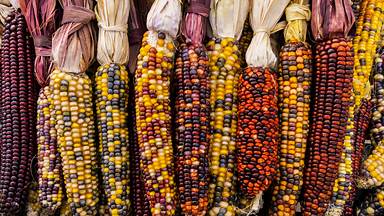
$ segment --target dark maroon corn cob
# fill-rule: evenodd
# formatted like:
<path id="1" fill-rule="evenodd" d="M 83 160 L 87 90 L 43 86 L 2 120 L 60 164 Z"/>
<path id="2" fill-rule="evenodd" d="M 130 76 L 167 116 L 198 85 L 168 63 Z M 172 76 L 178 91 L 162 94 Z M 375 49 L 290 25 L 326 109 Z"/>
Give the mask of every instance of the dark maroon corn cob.
<path id="1" fill-rule="evenodd" d="M 0 100 L 2 116 L 1 121 L 0 138 L 1 152 L 0 159 L 1 163 L 0 172 L 0 214 L 16 215 L 24 207 L 31 178 L 31 173 L 30 169 L 32 161 L 36 151 L 36 109 L 37 93 L 36 89 L 37 85 L 34 79 L 33 60 L 34 62 L 33 44 L 26 25 L 24 18 L 19 11 L 11 13 L 7 18 L 5 29 L 3 36 L 4 39 L 1 54 L 1 96 Z"/>
<path id="2" fill-rule="evenodd" d="M 332 39 L 323 42 L 319 42 L 316 47 L 316 61 L 315 96 L 313 114 L 313 121 L 309 139 L 309 152 L 305 170 L 303 191 L 304 203 L 302 206 L 304 215 L 321 215 L 325 213 L 333 193 L 333 186 L 338 174 L 338 168 L 341 157 L 346 130 L 348 115 L 348 106 L 350 102 L 352 86 L 353 66 L 353 53 L 352 44 L 350 40 L 342 38 Z"/>

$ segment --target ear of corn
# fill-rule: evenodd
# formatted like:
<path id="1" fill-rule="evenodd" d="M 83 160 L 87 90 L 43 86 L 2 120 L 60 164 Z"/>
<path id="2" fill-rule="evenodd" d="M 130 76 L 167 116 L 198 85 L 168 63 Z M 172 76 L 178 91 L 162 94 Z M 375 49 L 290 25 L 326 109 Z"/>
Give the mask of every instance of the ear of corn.
<path id="1" fill-rule="evenodd" d="M 128 93 L 128 73 L 124 66 L 120 66 L 116 64 L 108 64 L 99 67 L 96 73 L 96 88 L 95 92 L 96 98 L 97 123 L 99 134 L 99 149 L 101 160 L 101 165 L 103 184 L 103 189 L 107 197 L 109 212 L 113 215 L 124 215 L 128 214 L 130 204 L 129 197 L 129 177 L 128 168 L 129 164 L 128 149 L 128 129 L 127 125 Z"/>
<path id="2" fill-rule="evenodd" d="M 241 182 L 240 187 L 241 193 L 249 199 L 259 196 L 261 192 L 267 190 L 274 178 L 276 173 L 278 164 L 277 157 L 278 123 L 278 104 L 277 74 L 272 70 L 268 68 L 254 67 L 247 67 L 244 72 L 240 75 L 239 82 L 239 90 L 238 97 L 239 103 L 238 112 L 237 153 L 237 168 L 239 181 Z"/>
<path id="3" fill-rule="evenodd" d="M 175 50 L 173 42 L 170 36 L 164 33 L 149 31 L 144 34 L 141 48 L 138 57 L 137 68 L 135 72 L 135 93 L 136 123 L 139 147 L 141 155 L 141 170 L 145 184 L 145 192 L 151 207 L 152 216 L 161 215 L 174 215 L 176 203 L 175 196 L 175 187 L 173 167 L 173 152 L 170 131 L 171 127 L 170 104 L 170 76 L 173 65 L 173 61 Z"/>
<path id="4" fill-rule="evenodd" d="M 271 213 L 275 215 L 283 214 L 288 215 L 294 215 L 300 192 L 303 181 L 304 161 L 309 125 L 310 93 L 312 73 L 312 55 L 311 50 L 308 44 L 301 42 L 291 42 L 282 47 L 280 54 L 279 73 L 279 87 L 280 127 L 279 162 L 279 174 L 277 182 L 273 192 Z"/>
<path id="5" fill-rule="evenodd" d="M 134 215 L 151 216 L 150 206 L 147 197 L 145 193 L 145 189 L 143 176 L 140 170 L 140 150 L 138 144 L 138 140 L 136 128 L 135 103 L 135 94 L 129 94 L 129 114 L 128 116 L 129 120 L 128 122 L 130 131 L 128 132 L 132 135 L 129 136 L 130 143 L 130 147 L 131 151 L 129 151 L 130 155 L 130 173 L 131 178 L 130 180 L 131 190 L 130 199 L 131 197 L 132 214 Z M 129 91 L 134 92 L 134 74 L 130 74 L 130 80 Z"/>
<path id="6" fill-rule="evenodd" d="M 15 215 L 20 213 L 26 205 L 27 194 L 31 178 L 31 173 L 30 168 L 34 154 L 36 153 L 36 127 L 36 118 L 35 114 L 37 95 L 36 88 L 36 84 L 33 73 L 33 44 L 30 36 L 26 29 L 26 24 L 23 16 L 18 12 L 14 12 L 7 16 L 5 29 L 3 35 L 3 42 L 1 52 L 1 90 L 2 92 L 0 100 L 1 118 L 0 141 L 1 148 L 0 159 L 1 164 L 0 171 L 0 214 L 9 215 Z"/>
<path id="7" fill-rule="evenodd" d="M 354 90 L 356 97 L 355 103 L 357 112 L 363 99 L 366 99 L 369 91 L 370 90 L 369 79 L 371 72 L 377 45 L 380 40 L 384 16 L 384 1 L 365 0 L 361 5 L 361 13 L 357 25 L 356 35 L 354 39 L 355 57 L 355 71 Z M 358 186 L 366 188 L 381 185 L 384 181 L 384 173 L 381 167 L 384 163 L 382 158 L 383 148 L 381 144 L 381 140 L 380 139 L 378 145 L 370 156 L 363 163 L 361 174 L 362 177 L 357 180 Z"/>
<path id="8" fill-rule="evenodd" d="M 304 202 L 302 207 L 304 215 L 315 215 L 324 214 L 327 208 L 333 192 L 333 185 L 338 175 L 338 169 L 345 137 L 348 117 L 348 107 L 350 103 L 352 89 L 353 63 L 353 53 L 351 41 L 343 38 L 333 39 L 318 43 L 316 47 L 316 61 L 315 96 L 313 112 L 313 123 L 311 129 L 309 141 L 310 141 L 308 158 L 305 170 L 303 192 Z"/>
<path id="9" fill-rule="evenodd" d="M 217 215 L 235 215 L 235 201 L 236 197 L 235 184 L 236 179 L 235 174 L 236 165 L 235 164 L 236 135 L 237 125 L 237 84 L 240 71 L 240 54 L 237 42 L 233 39 L 229 38 L 218 39 L 210 40 L 207 46 L 209 58 L 210 80 L 210 85 L 211 93 L 210 97 L 211 113 L 211 129 L 212 133 L 210 143 L 210 164 L 209 168 L 210 176 L 210 180 L 208 197 L 209 203 L 209 210 L 208 215 L 212 216 Z"/>
<path id="10" fill-rule="evenodd" d="M 61 156 L 66 193 L 71 211 L 73 215 L 87 215 L 91 216 L 97 214 L 98 192 L 98 185 L 96 169 L 97 169 L 97 163 L 95 141 L 95 133 L 93 117 L 92 94 L 91 81 L 86 74 L 72 74 L 56 70 L 51 75 L 50 85 L 51 97 L 53 101 L 54 111 L 52 114 L 57 121 L 56 126 L 58 145 Z"/>
<path id="11" fill-rule="evenodd" d="M 178 180 L 178 187 L 180 204 L 183 215 L 205 215 L 208 207 L 208 160 L 210 124 L 210 98 L 208 63 L 208 57 L 204 47 L 200 45 L 186 44 L 181 44 L 179 50 L 176 60 L 176 85 L 177 90 L 176 103 L 176 135 L 177 147 L 176 168 Z"/>
<path id="12" fill-rule="evenodd" d="M 37 131 L 38 139 L 37 137 L 38 147 L 38 185 L 39 183 L 38 191 L 39 201 L 43 208 L 53 213 L 61 206 L 63 198 L 63 191 L 62 184 L 63 186 L 61 160 L 57 145 L 57 136 L 55 127 L 56 123 L 55 115 L 50 116 L 53 107 L 50 88 L 47 86 L 40 90 L 38 101 L 37 111 Z"/>

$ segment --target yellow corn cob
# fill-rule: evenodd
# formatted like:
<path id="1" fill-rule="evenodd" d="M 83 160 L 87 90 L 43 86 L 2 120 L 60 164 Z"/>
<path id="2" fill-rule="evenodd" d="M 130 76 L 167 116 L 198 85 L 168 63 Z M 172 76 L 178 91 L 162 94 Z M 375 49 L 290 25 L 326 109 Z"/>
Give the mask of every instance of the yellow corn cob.
<path id="1" fill-rule="evenodd" d="M 95 142 L 94 138 L 95 134 L 93 117 L 92 94 L 91 81 L 86 74 L 71 74 L 57 70 L 51 74 L 50 89 L 54 107 L 54 114 L 57 121 L 56 125 L 58 144 L 61 156 L 66 193 L 72 214 L 82 216 L 91 216 L 97 214 L 98 192 L 98 184 L 96 171 L 97 169 L 97 163 Z"/>

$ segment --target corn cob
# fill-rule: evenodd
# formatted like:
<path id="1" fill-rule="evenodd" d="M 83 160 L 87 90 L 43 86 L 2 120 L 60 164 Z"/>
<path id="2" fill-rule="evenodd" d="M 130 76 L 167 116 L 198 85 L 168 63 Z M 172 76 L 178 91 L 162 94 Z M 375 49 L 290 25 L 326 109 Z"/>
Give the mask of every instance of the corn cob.
<path id="1" fill-rule="evenodd" d="M 91 81 L 86 74 L 71 74 L 56 70 L 51 75 L 50 85 L 51 97 L 53 101 L 54 118 L 57 119 L 56 126 L 58 145 L 61 156 L 66 193 L 72 214 L 75 215 L 96 215 L 97 211 L 98 195 L 98 187 L 96 170 L 97 164 L 95 141 L 95 133 L 93 117 L 92 96 Z"/>
<path id="2" fill-rule="evenodd" d="M 129 192 L 128 171 L 129 160 L 128 157 L 128 139 L 127 116 L 126 110 L 128 103 L 128 73 L 124 66 L 120 66 L 116 64 L 104 64 L 102 67 L 101 65 L 96 73 L 95 83 L 95 87 L 97 118 L 97 124 L 99 133 L 99 150 L 101 158 L 101 165 L 103 180 L 103 191 L 107 195 L 108 205 L 111 215 L 124 215 L 128 214 L 130 203 L 128 197 Z"/>
<path id="3" fill-rule="evenodd" d="M 353 41 L 354 50 L 355 54 L 354 67 L 354 84 L 353 84 L 355 99 L 355 110 L 359 108 L 362 99 L 367 96 L 367 93 L 370 89 L 369 80 L 376 50 L 377 45 L 380 38 L 384 15 L 384 2 L 377 0 L 364 0 L 361 5 L 361 13 L 357 21 L 357 25 L 356 34 Z"/>
<path id="4" fill-rule="evenodd" d="M 247 67 L 240 77 L 239 82 L 239 93 L 238 97 L 239 103 L 238 112 L 239 120 L 238 118 L 237 161 L 238 176 L 240 183 L 240 190 L 249 200 L 258 196 L 260 191 L 265 191 L 271 183 L 276 173 L 277 165 L 278 114 L 277 100 L 277 77 L 275 72 L 268 68 Z"/>
<path id="5" fill-rule="evenodd" d="M 140 154 L 137 137 L 136 124 L 135 107 L 134 98 L 135 94 L 129 94 L 129 116 L 128 114 L 129 121 L 129 128 L 132 129 L 128 132 L 132 135 L 129 136 L 130 144 L 130 162 L 131 166 L 130 169 L 131 181 L 130 179 L 131 187 L 131 194 L 130 194 L 132 206 L 132 214 L 135 215 L 150 216 L 151 214 L 149 203 L 146 195 L 145 194 L 145 188 L 142 174 L 140 170 Z M 134 81 L 133 75 L 130 79 L 130 87 L 129 91 L 134 92 Z"/>
<path id="6" fill-rule="evenodd" d="M 277 74 L 275 70 L 277 62 L 277 58 L 273 50 L 270 35 L 271 32 L 275 32 L 279 20 L 283 14 L 285 8 L 289 2 L 284 0 L 274 1 L 267 0 L 259 2 L 250 1 L 250 19 L 254 35 L 246 54 L 247 67 L 242 72 L 239 79 L 239 90 L 238 97 L 239 101 L 238 114 L 238 122 L 236 146 L 237 171 L 241 198 L 245 200 L 243 203 L 247 203 L 247 208 L 241 209 L 240 213 L 251 215 L 258 213 L 262 206 L 262 201 L 263 193 L 269 188 L 277 173 L 278 161 L 278 133 L 279 129 L 278 108 L 278 97 Z"/>
<path id="7" fill-rule="evenodd" d="M 305 41 L 306 38 L 307 22 L 310 18 L 310 8 L 306 5 L 308 1 L 299 0 L 295 0 L 286 8 L 285 12 L 288 23 L 284 31 L 284 35 L 286 43 L 282 48 L 280 52 L 279 71 L 279 96 L 280 126 L 279 161 L 279 167 L 277 181 L 273 191 L 272 200 L 270 211 L 270 215 L 295 215 L 297 202 L 299 197 L 303 179 L 304 162 L 309 126 L 310 95 L 312 72 L 312 55 L 310 47 Z M 298 18 L 293 15 L 297 13 L 302 15 Z"/>
<path id="8" fill-rule="evenodd" d="M 371 101 L 373 106 L 372 111 L 372 123 L 371 134 L 374 141 L 376 145 L 380 143 L 384 138 L 384 126 L 382 122 L 384 117 L 384 87 L 383 83 L 384 79 L 384 63 L 383 65 L 384 59 L 384 40 L 381 40 L 382 43 L 377 49 L 374 68 L 373 73 L 373 83 L 374 83 L 372 99 Z"/>
<path id="9" fill-rule="evenodd" d="M 350 130 L 353 130 L 352 152 L 350 153 L 352 158 L 352 164 L 347 166 L 352 168 L 351 170 L 353 175 L 350 184 L 349 190 L 346 191 L 346 193 L 349 197 L 345 204 L 344 215 L 353 215 L 353 206 L 356 194 L 356 184 L 355 180 L 359 173 L 360 168 L 363 155 L 365 139 L 371 116 L 371 105 L 370 101 L 364 99 L 361 104 L 359 111 L 354 117 L 353 124 L 354 128 Z M 347 199 L 345 197 L 337 197 L 338 202 L 344 203 L 343 199 Z M 344 178 L 344 175 L 339 177 Z M 347 140 L 344 141 L 347 142 Z"/>
<path id="10" fill-rule="evenodd" d="M 297 202 L 303 180 L 304 160 L 309 124 L 308 113 L 309 115 L 310 87 L 312 74 L 311 59 L 311 50 L 308 44 L 301 42 L 291 42 L 283 46 L 280 52 L 279 77 L 279 105 L 281 113 L 280 121 L 281 129 L 279 153 L 280 161 L 279 175 L 278 182 L 274 190 L 272 200 L 272 211 L 273 215 L 285 214 L 286 215 L 294 215 Z"/>
<path id="11" fill-rule="evenodd" d="M 209 40 L 207 47 L 209 57 L 210 83 L 211 94 L 210 98 L 211 112 L 211 125 L 212 137 L 210 141 L 210 172 L 209 199 L 209 215 L 235 215 L 235 209 L 234 207 L 236 195 L 235 188 L 235 157 L 237 121 L 237 84 L 240 71 L 240 54 L 238 44 L 234 39 L 228 38 Z"/>
<path id="12" fill-rule="evenodd" d="M 253 31 L 251 27 L 248 19 L 247 19 L 244 24 L 243 32 L 239 41 L 239 47 L 241 55 L 240 59 L 241 63 L 241 67 L 244 68 L 248 65 L 247 64 L 245 60 L 245 55 L 248 48 L 251 42 L 253 35 Z"/>
<path id="13" fill-rule="evenodd" d="M 383 24 L 384 15 L 383 11 L 384 7 L 384 2 L 380 1 L 366 0 L 361 5 L 361 13 L 357 24 L 356 37 L 354 38 L 355 58 L 355 70 L 354 91 L 357 97 L 355 103 L 358 110 L 360 103 L 360 101 L 368 96 L 370 88 L 369 81 L 377 45 L 381 37 L 381 32 Z M 383 151 L 379 141 L 378 145 L 373 152 L 363 163 L 361 175 L 357 180 L 358 186 L 365 188 L 381 185 L 384 181 L 384 171 L 382 171 L 381 165 L 383 162 L 381 155 Z"/>
<path id="14" fill-rule="evenodd" d="M 56 131 L 55 129 L 56 119 L 54 119 L 54 114 L 51 119 L 51 113 L 53 105 L 51 104 L 52 100 L 49 98 L 51 94 L 49 86 L 45 86 L 41 91 L 39 95 L 37 110 L 37 131 L 38 139 L 37 137 L 38 147 L 38 181 L 39 185 L 38 190 L 39 201 L 43 208 L 53 213 L 61 206 L 63 198 L 62 177 L 62 171 L 60 153 L 58 152 Z"/>
<path id="15" fill-rule="evenodd" d="M 2 117 L 1 118 L 0 141 L 1 149 L 0 162 L 1 160 L 0 177 L 1 184 L 0 189 L 0 214 L 9 215 L 15 215 L 21 211 L 25 206 L 30 178 L 30 166 L 34 155 L 36 151 L 35 126 L 36 122 L 35 110 L 37 97 L 36 86 L 33 74 L 33 53 L 31 37 L 26 30 L 26 23 L 19 11 L 10 14 L 6 20 L 6 24 L 3 36 L 3 42 L 1 52 L 1 84 L 2 94 L 0 99 Z"/>
<path id="16" fill-rule="evenodd" d="M 191 43 L 187 44 L 184 43 L 179 46 L 179 51 L 176 58 L 176 72 L 175 76 L 177 85 L 176 108 L 176 133 L 177 147 L 176 168 L 178 180 L 179 198 L 183 215 L 205 215 L 208 204 L 208 161 L 209 139 L 209 113 L 210 107 L 209 100 L 210 92 L 209 88 L 208 59 L 204 46 L 195 45 Z"/>
<path id="17" fill-rule="evenodd" d="M 332 191 L 333 184 L 337 177 L 341 153 L 343 149 L 343 143 L 346 133 L 346 129 L 348 117 L 348 106 L 350 105 L 351 91 L 351 86 L 353 71 L 353 53 L 351 41 L 343 38 L 331 39 L 327 41 L 319 43 L 316 47 L 316 64 L 317 70 L 316 75 L 315 102 L 313 114 L 314 118 L 312 128 L 311 127 L 308 161 L 304 177 L 304 205 L 303 207 L 304 215 L 316 214 L 324 214 L 327 208 L 328 203 L 332 195 Z"/>
<path id="18" fill-rule="evenodd" d="M 173 61 L 175 49 L 173 42 L 170 36 L 161 32 L 158 33 L 150 31 L 144 34 L 142 45 L 138 58 L 137 68 L 135 74 L 135 89 L 136 123 L 138 137 L 138 141 L 141 154 L 141 169 L 145 183 L 146 195 L 150 203 L 152 215 L 175 215 L 175 186 L 172 160 L 173 154 L 170 133 L 171 124 L 170 119 L 170 101 L 169 94 L 170 76 L 173 65 Z"/>

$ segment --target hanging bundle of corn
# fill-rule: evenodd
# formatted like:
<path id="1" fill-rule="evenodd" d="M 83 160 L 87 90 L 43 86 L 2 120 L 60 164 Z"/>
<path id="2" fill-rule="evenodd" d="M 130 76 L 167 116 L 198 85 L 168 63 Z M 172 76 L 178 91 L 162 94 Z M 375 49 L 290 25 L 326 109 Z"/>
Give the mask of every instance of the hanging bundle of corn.
<path id="1" fill-rule="evenodd" d="M 170 79 L 175 51 L 173 40 L 176 38 L 181 18 L 181 6 L 179 0 L 156 0 L 152 6 L 147 19 L 147 28 L 150 30 L 144 34 L 135 73 L 135 95 L 136 117 L 136 126 L 141 157 L 140 165 L 145 184 L 145 192 L 150 204 L 151 210 L 153 216 L 162 215 L 175 215 L 176 201 L 173 159 L 173 152 L 171 138 Z"/>
<path id="2" fill-rule="evenodd" d="M 352 42 L 346 37 L 354 21 L 353 13 L 348 0 L 339 0 L 332 2 L 320 0 L 315 0 L 312 5 L 312 31 L 314 36 L 317 41 L 316 50 L 316 55 L 315 100 L 313 110 L 313 123 L 311 130 L 309 141 L 309 151 L 304 178 L 304 201 L 302 207 L 304 215 L 322 215 L 326 212 L 332 196 L 336 194 L 337 200 L 347 200 L 349 198 L 344 194 L 350 189 L 351 183 L 351 177 L 352 163 L 351 159 L 352 147 L 351 141 L 352 133 L 347 133 L 347 121 L 349 126 L 353 121 L 353 109 L 350 110 L 352 99 L 353 53 L 352 46 Z M 332 200 L 337 206 L 346 204 L 342 203 Z"/>
<path id="3" fill-rule="evenodd" d="M 237 150 L 237 168 L 239 185 L 242 197 L 248 201 L 248 205 L 243 211 L 248 214 L 257 213 L 262 206 L 262 198 L 263 192 L 267 190 L 276 176 L 278 161 L 277 151 L 278 145 L 278 96 L 277 75 L 274 70 L 275 70 L 277 59 L 272 49 L 270 38 L 270 34 L 277 30 L 277 23 L 282 15 L 289 0 L 278 1 L 274 0 L 264 0 L 259 2 L 251 1 L 250 6 L 250 23 L 254 32 L 254 36 L 246 54 L 246 59 L 248 66 L 241 74 L 239 81 L 239 91 L 238 95 L 239 105 L 238 109 Z"/>
<path id="4" fill-rule="evenodd" d="M 187 11 L 183 24 L 183 33 L 185 40 L 179 47 L 176 57 L 176 66 L 175 75 L 177 96 L 176 97 L 176 144 L 177 148 L 176 159 L 176 173 L 181 211 L 181 215 L 196 216 L 204 216 L 208 208 L 208 160 L 210 125 L 209 117 L 210 113 L 210 95 L 208 65 L 208 56 L 205 47 L 202 43 L 205 35 L 208 19 L 210 4 L 210 0 L 188 0 Z"/>
<path id="5" fill-rule="evenodd" d="M 60 2 L 64 9 L 61 26 L 55 33 L 52 40 L 52 51 L 53 61 L 56 67 L 50 76 L 49 89 L 51 95 L 48 97 L 52 100 L 51 117 L 51 122 L 55 123 L 55 127 L 58 145 L 62 163 L 62 167 L 65 183 L 65 189 L 68 200 L 68 204 L 73 215 L 84 215 L 91 216 L 97 214 L 98 193 L 97 160 L 97 150 L 95 144 L 95 134 L 92 95 L 92 86 L 91 81 L 85 72 L 88 67 L 94 59 L 95 45 L 95 31 L 90 22 L 96 17 L 92 10 L 93 6 L 92 2 L 88 0 L 62 0 Z"/>
<path id="6" fill-rule="evenodd" d="M 6 23 L 6 19 L 8 16 L 14 9 L 11 5 L 10 1 L 8 0 L 0 0 L 0 35 L 3 35 L 4 29 Z M 0 46 L 2 41 L 0 36 Z"/>
<path id="7" fill-rule="evenodd" d="M 361 6 L 361 13 L 357 25 L 356 36 L 354 40 L 355 52 L 359 55 L 355 59 L 355 76 L 357 77 L 354 81 L 354 87 L 357 95 L 360 92 L 366 92 L 369 88 L 369 84 L 368 79 L 371 73 L 372 66 L 377 45 L 382 35 L 381 34 L 384 16 L 384 2 L 380 1 L 364 0 Z M 362 169 L 360 172 L 360 176 L 357 180 L 358 187 L 365 188 L 382 185 L 384 181 L 384 171 L 383 169 L 384 161 L 383 157 L 384 153 L 384 147 L 382 143 L 381 136 L 383 129 L 374 124 L 374 127 L 372 131 L 374 139 L 377 145 L 372 153 L 362 164 Z M 374 123 L 378 121 L 380 117 L 378 115 L 379 113 L 374 111 L 373 118 Z M 376 74 L 374 78 L 376 83 L 381 79 L 379 74 Z M 359 103 L 365 95 L 360 94 L 359 100 L 355 103 Z M 378 98 L 378 94 L 374 97 Z"/>
<path id="8" fill-rule="evenodd" d="M 63 182 L 60 156 L 57 147 L 56 132 L 54 126 L 56 123 L 53 118 L 51 122 L 51 101 L 49 86 L 41 89 L 38 100 L 37 113 L 37 131 L 38 153 L 38 167 L 39 201 L 44 209 L 53 214 L 60 206 L 62 202 L 63 194 L 62 186 Z M 37 80 L 41 86 L 45 86 L 48 81 L 48 76 L 51 71 L 51 52 L 52 42 L 51 44 L 52 35 L 57 27 L 57 15 L 56 0 L 50 0 L 46 1 L 38 0 L 19 0 L 21 9 L 26 18 L 26 22 L 34 40 L 36 57 L 35 62 L 35 75 Z"/>
<path id="9" fill-rule="evenodd" d="M 296 207 L 303 182 L 303 177 L 304 163 L 309 124 L 310 95 L 312 72 L 312 55 L 310 46 L 305 42 L 307 30 L 307 22 L 310 18 L 310 11 L 308 1 L 304 0 L 294 0 L 286 9 L 286 18 L 288 22 L 284 34 L 286 43 L 281 49 L 278 75 L 279 85 L 280 132 L 279 157 L 279 166 L 277 182 L 273 192 L 271 214 L 274 215 L 295 215 Z"/>
<path id="10" fill-rule="evenodd" d="M 208 196 L 209 198 L 209 211 L 208 215 L 235 215 L 235 203 L 236 197 L 235 180 L 236 182 L 235 173 L 236 168 L 235 161 L 235 147 L 237 123 L 237 84 L 240 71 L 240 53 L 238 43 L 245 20 L 248 13 L 248 7 L 249 1 L 223 0 L 222 1 L 212 0 L 211 2 L 210 21 L 213 31 L 214 38 L 210 40 L 207 46 L 209 58 L 210 80 L 210 87 L 211 91 L 210 98 L 211 113 L 210 118 L 210 124 L 212 133 L 210 141 L 209 166 L 210 180 Z"/>
<path id="11" fill-rule="evenodd" d="M 35 113 L 37 97 L 37 85 L 33 73 L 33 60 L 34 58 L 32 38 L 28 32 L 25 20 L 19 9 L 18 11 L 10 13 L 6 20 L 1 51 L 1 72 L 0 79 L 1 87 L 0 108 L 1 112 L 0 123 L 0 159 L 1 163 L 0 172 L 0 214 L 7 215 L 16 215 L 26 206 L 27 194 L 29 189 L 31 177 L 30 167 L 34 156 L 36 152 L 36 135 L 35 131 L 36 119 Z"/>
<path id="12" fill-rule="evenodd" d="M 102 178 L 102 188 L 107 201 L 107 205 L 110 215 L 115 216 L 128 214 L 130 207 L 129 192 L 130 194 L 129 179 L 128 126 L 127 122 L 128 118 L 127 112 L 128 108 L 129 76 L 125 66 L 128 62 L 129 53 L 128 34 L 127 23 L 129 14 L 130 4 L 129 0 L 121 0 L 111 1 L 97 0 L 96 15 L 98 21 L 99 33 L 97 55 L 97 59 L 101 66 L 98 69 L 95 75 L 95 92 L 97 119 L 97 123 L 99 135 L 99 147 Z"/>

